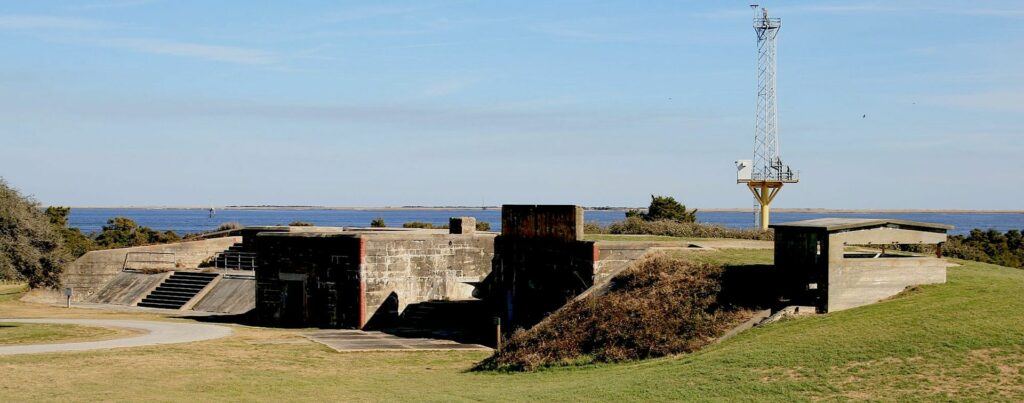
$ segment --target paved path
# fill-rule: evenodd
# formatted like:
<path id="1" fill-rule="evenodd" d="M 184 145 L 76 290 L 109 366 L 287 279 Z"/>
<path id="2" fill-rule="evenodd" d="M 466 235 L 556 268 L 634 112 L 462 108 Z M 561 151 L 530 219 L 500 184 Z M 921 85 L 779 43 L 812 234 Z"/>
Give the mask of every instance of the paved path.
<path id="1" fill-rule="evenodd" d="M 183 343 L 221 338 L 231 334 L 232 330 L 227 327 L 215 325 L 132 320 L 82 319 L 10 319 L 0 318 L 0 322 L 32 323 L 49 324 L 65 324 L 100 327 L 125 328 L 142 331 L 144 334 L 124 338 L 86 342 L 0 346 L 0 355 L 80 351 L 166 344 Z"/>
<path id="2" fill-rule="evenodd" d="M 339 352 L 370 351 L 434 351 L 457 350 L 477 350 L 490 351 L 491 349 L 481 345 L 460 343 L 449 340 L 425 338 L 417 338 L 401 337 L 377 331 L 371 331 L 336 329 L 318 331 L 303 335 L 311 340 L 325 345 Z"/>

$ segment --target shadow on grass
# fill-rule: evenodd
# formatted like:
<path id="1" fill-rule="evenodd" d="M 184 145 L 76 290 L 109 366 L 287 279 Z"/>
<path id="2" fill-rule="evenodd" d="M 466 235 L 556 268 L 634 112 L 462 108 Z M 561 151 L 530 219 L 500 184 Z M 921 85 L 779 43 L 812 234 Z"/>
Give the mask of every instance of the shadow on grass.
<path id="1" fill-rule="evenodd" d="M 203 316 L 180 316 L 180 318 L 186 319 L 190 319 L 201 322 L 228 324 L 236 324 L 248 326 L 265 326 L 258 321 L 258 319 L 254 308 L 244 313 L 238 314 L 226 314 Z"/>

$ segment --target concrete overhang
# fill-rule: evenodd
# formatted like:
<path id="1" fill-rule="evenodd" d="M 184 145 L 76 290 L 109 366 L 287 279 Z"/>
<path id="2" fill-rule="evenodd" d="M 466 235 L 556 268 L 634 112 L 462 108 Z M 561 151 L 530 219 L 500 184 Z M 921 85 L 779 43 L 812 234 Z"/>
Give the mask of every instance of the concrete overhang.
<path id="1" fill-rule="evenodd" d="M 822 218 L 769 225 L 774 229 L 790 229 L 803 230 L 816 229 L 828 232 L 840 232 L 878 228 L 889 228 L 916 231 L 945 233 L 953 228 L 953 226 L 942 224 L 921 222 L 897 219 L 837 218 Z"/>

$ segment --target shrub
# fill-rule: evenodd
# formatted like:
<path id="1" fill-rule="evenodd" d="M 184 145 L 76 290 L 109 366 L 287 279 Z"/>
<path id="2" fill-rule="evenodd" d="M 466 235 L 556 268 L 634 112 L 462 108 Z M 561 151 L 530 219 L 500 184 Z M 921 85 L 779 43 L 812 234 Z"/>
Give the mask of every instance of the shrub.
<path id="1" fill-rule="evenodd" d="M 602 234 L 607 233 L 607 229 L 599 224 L 595 222 L 586 222 L 584 225 L 584 234 Z"/>
<path id="2" fill-rule="evenodd" d="M 974 229 L 967 236 L 959 235 L 950 236 L 943 246 L 943 254 L 951 257 L 977 261 L 1011 267 L 1024 268 L 1024 236 L 1020 230 L 1011 230 L 1004 233 L 993 229 L 988 230 Z"/>
<path id="3" fill-rule="evenodd" d="M 102 230 L 96 237 L 96 244 L 104 248 L 117 248 L 139 246 L 143 245 L 176 242 L 182 239 L 172 231 L 159 232 L 148 227 L 140 226 L 129 218 L 123 217 L 116 217 L 108 220 L 107 225 L 102 226 Z"/>
<path id="4" fill-rule="evenodd" d="M 46 287 L 55 288 L 60 285 L 60 274 L 69 257 L 63 246 L 63 238 L 60 228 L 52 223 L 51 219 L 41 211 L 37 202 L 29 197 L 23 196 L 16 190 L 8 186 L 6 182 L 0 179 L 0 281 L 27 281 L 31 287 Z"/>
<path id="5" fill-rule="evenodd" d="M 723 267 L 700 263 L 691 263 L 659 254 L 641 261 L 614 278 L 607 293 L 593 295 L 571 302 L 531 329 L 514 333 L 505 348 L 478 365 L 476 369 L 530 370 L 546 366 L 641 359 L 694 351 L 709 343 L 746 317 L 747 311 L 719 303 Z"/>
<path id="6" fill-rule="evenodd" d="M 288 226 L 314 226 L 314 224 L 309 222 L 301 221 L 294 221 L 290 223 L 289 222 Z"/>
<path id="7" fill-rule="evenodd" d="M 697 210 L 687 210 L 685 206 L 680 203 L 670 196 L 659 196 L 651 195 L 651 202 L 646 213 L 639 210 L 629 210 L 625 213 L 627 218 L 641 218 L 648 221 L 666 220 L 687 223 L 691 223 L 696 222 L 696 216 Z"/>
<path id="8" fill-rule="evenodd" d="M 478 221 L 475 226 L 477 231 L 489 231 L 491 230 L 491 226 L 489 222 L 482 221 Z"/>
<path id="9" fill-rule="evenodd" d="M 435 226 L 434 224 L 426 222 L 416 221 L 410 221 L 412 222 L 407 222 L 403 224 L 403 228 L 411 228 L 432 229 L 439 228 L 439 226 Z M 444 228 L 448 228 L 445 225 Z"/>
<path id="10" fill-rule="evenodd" d="M 244 228 L 244 226 L 237 222 L 228 222 L 220 224 L 215 231 L 223 231 L 239 229 Z"/>
<path id="11" fill-rule="evenodd" d="M 369 227 L 380 228 L 386 227 L 386 223 L 382 217 L 377 217 L 372 220 Z"/>
<path id="12" fill-rule="evenodd" d="M 773 240 L 773 232 L 748 229 L 734 229 L 716 225 L 689 223 L 666 220 L 649 221 L 634 216 L 609 225 L 607 231 L 611 234 L 658 235 L 680 237 L 705 238 L 727 238 L 769 240 Z"/>

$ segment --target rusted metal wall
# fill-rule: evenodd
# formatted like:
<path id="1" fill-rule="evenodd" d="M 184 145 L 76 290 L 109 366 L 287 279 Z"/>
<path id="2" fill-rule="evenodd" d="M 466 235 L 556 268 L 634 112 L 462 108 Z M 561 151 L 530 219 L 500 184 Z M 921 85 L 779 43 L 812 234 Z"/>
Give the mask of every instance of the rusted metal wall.
<path id="1" fill-rule="evenodd" d="M 583 240 L 584 213 L 582 207 L 571 205 L 503 205 L 502 210 L 502 236 L 508 238 L 535 239 L 543 239 L 568 242 Z"/>

